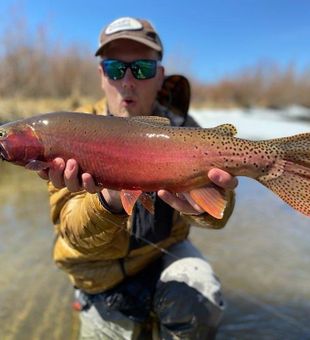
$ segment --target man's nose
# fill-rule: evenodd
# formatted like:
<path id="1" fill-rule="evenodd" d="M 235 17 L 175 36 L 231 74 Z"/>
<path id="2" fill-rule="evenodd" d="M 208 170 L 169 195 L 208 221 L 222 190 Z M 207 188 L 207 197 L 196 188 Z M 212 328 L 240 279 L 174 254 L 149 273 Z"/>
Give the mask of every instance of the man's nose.
<path id="1" fill-rule="evenodd" d="M 127 68 L 127 69 L 124 76 L 122 80 L 122 83 L 123 87 L 127 87 L 132 88 L 135 86 L 135 79 L 130 68 Z"/>

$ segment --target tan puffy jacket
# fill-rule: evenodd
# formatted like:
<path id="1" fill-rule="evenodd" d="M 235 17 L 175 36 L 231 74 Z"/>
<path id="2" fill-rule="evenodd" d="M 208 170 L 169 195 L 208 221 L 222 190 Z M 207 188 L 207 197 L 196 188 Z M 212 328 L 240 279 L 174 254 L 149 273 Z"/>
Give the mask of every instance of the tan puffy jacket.
<path id="1" fill-rule="evenodd" d="M 50 182 L 48 186 L 50 195 L 51 214 L 52 220 L 55 225 L 57 235 L 53 255 L 56 264 L 68 274 L 73 284 L 79 288 L 89 293 L 97 293 L 110 288 L 121 282 L 126 275 L 133 275 L 141 270 L 161 255 L 160 248 L 166 248 L 188 237 L 190 223 L 207 228 L 222 228 L 226 223 L 233 209 L 234 203 L 234 194 L 231 192 L 231 204 L 227 207 L 223 220 L 217 220 L 206 214 L 198 216 L 181 216 L 176 210 L 173 217 L 173 223 L 170 236 L 157 244 L 156 247 L 152 245 L 147 245 L 137 249 L 129 250 L 129 243 L 132 224 L 130 216 L 113 214 L 102 206 L 97 195 L 85 192 L 71 193 L 65 188 L 57 190 Z M 106 105 L 104 100 L 93 105 L 85 106 L 77 110 L 96 114 L 106 114 Z M 158 104 L 154 111 L 155 115 L 164 115 L 164 109 Z M 189 124 L 195 125 L 194 121 L 189 118 Z"/>

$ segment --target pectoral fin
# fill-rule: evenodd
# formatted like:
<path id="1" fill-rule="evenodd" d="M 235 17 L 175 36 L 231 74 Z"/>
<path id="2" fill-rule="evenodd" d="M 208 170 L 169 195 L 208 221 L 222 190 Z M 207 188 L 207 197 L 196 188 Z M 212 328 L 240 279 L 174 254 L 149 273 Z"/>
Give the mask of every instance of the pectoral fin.
<path id="1" fill-rule="evenodd" d="M 128 215 L 132 215 L 133 208 L 139 198 L 142 204 L 145 208 L 147 210 L 151 213 L 154 214 L 154 204 L 152 199 L 148 194 L 143 192 L 140 190 L 122 190 L 120 195 L 122 203 L 124 209 Z"/>
<path id="2" fill-rule="evenodd" d="M 229 198 L 228 192 L 212 183 L 210 183 L 206 186 L 201 188 L 195 189 L 190 191 L 190 196 L 193 200 L 196 203 L 205 211 L 215 218 L 222 219 L 224 214 L 225 209 L 228 203 L 228 196 Z"/>
<path id="3" fill-rule="evenodd" d="M 25 168 L 30 170 L 37 171 L 41 170 L 48 169 L 51 165 L 47 162 L 36 160 L 31 160 L 27 165 L 26 163 Z"/>

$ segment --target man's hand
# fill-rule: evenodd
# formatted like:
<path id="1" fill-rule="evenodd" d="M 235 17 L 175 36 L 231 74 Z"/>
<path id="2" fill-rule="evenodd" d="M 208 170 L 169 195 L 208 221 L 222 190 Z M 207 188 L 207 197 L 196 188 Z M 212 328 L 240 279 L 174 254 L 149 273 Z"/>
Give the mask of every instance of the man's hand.
<path id="1" fill-rule="evenodd" d="M 74 159 L 70 159 L 66 162 L 61 158 L 55 158 L 52 163 L 52 167 L 47 170 L 40 171 L 39 175 L 41 178 L 50 180 L 56 188 L 60 188 L 67 187 L 68 190 L 72 192 L 77 192 L 83 190 L 85 190 L 91 193 L 95 193 L 100 191 L 100 189 L 95 183 L 91 175 L 87 173 L 83 173 L 80 177 L 79 174 L 79 167 L 77 163 Z"/>
<path id="2" fill-rule="evenodd" d="M 66 162 L 61 158 L 55 158 L 52 163 L 52 167 L 47 170 L 43 170 L 38 172 L 39 176 L 43 179 L 50 180 L 55 187 L 59 189 L 66 187 L 70 192 L 76 192 L 84 190 L 92 194 L 101 192 L 105 199 L 109 207 L 114 211 L 122 211 L 122 204 L 120 198 L 119 192 L 112 190 L 104 189 L 96 185 L 96 184 L 93 178 L 89 173 L 85 173 L 79 174 L 79 168 L 78 164 L 75 159 L 70 159 Z"/>
<path id="3" fill-rule="evenodd" d="M 205 211 L 198 205 L 191 200 L 188 193 L 177 194 L 173 194 L 167 191 L 163 190 L 158 190 L 158 196 L 168 204 L 172 207 L 178 211 L 186 214 L 190 214 L 197 215 L 201 214 Z M 224 189 L 228 190 L 232 190 L 236 188 L 238 184 L 237 178 L 220 169 L 214 168 L 209 171 L 208 176 L 211 181 L 218 186 Z"/>

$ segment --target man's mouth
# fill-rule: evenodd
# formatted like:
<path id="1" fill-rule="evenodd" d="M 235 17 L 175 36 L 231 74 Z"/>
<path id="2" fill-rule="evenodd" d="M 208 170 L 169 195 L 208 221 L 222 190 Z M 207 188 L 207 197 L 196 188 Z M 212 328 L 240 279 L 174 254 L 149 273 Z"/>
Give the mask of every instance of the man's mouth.
<path id="1" fill-rule="evenodd" d="M 134 103 L 135 101 L 132 99 L 124 99 L 123 102 L 128 105 L 130 105 Z"/>

